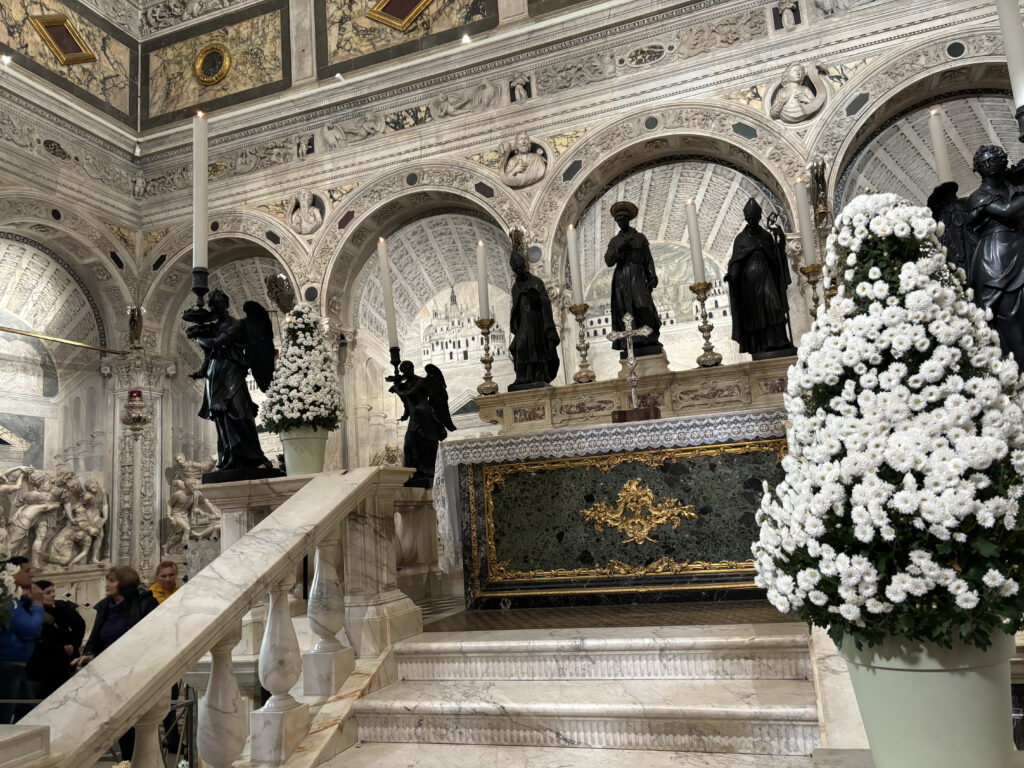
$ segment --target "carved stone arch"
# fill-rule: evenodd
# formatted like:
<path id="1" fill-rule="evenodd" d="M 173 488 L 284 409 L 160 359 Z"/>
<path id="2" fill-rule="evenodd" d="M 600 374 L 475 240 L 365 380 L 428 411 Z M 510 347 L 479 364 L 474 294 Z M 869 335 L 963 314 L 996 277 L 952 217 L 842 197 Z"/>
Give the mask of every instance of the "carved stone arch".
<path id="1" fill-rule="evenodd" d="M 378 235 L 387 235 L 412 221 L 442 212 L 461 212 L 487 220 L 506 232 L 514 227 L 528 228 L 528 215 L 519 198 L 504 186 L 496 174 L 475 164 L 448 162 L 433 164 L 419 163 L 384 175 L 353 192 L 346 204 L 335 209 L 322 228 L 323 233 L 316 243 L 309 272 L 322 278 L 322 308 L 326 317 L 342 317 L 342 324 L 351 327 L 354 321 L 351 297 L 355 280 L 363 266 L 373 253 Z"/>
<path id="2" fill-rule="evenodd" d="M 235 261 L 255 256 L 275 259 L 294 287 L 298 296 L 302 284 L 298 278 L 303 272 L 306 260 L 306 251 L 299 238 L 279 221 L 265 214 L 243 210 L 211 213 L 210 220 L 217 223 L 217 230 L 209 233 L 209 261 L 211 271 Z M 146 262 L 150 272 L 155 259 L 164 258 L 164 262 L 146 284 L 144 304 L 158 334 L 162 353 L 170 355 L 175 332 L 181 326 L 176 317 L 191 289 L 191 270 L 192 226 L 188 223 L 175 228 L 149 252 Z M 270 238 L 271 234 L 277 239 L 277 244 Z"/>
<path id="3" fill-rule="evenodd" d="M 939 102 L 964 91 L 1008 91 L 1009 83 L 1001 39 L 997 29 L 975 28 L 952 37 L 945 32 L 913 47 L 883 58 L 858 73 L 831 102 L 807 138 L 813 154 L 825 156 L 829 167 L 828 187 L 829 199 L 834 199 L 839 182 L 852 159 L 890 121 L 916 108 Z M 964 48 L 963 54 L 954 58 L 948 50 L 953 43 L 960 43 Z"/>
<path id="4" fill-rule="evenodd" d="M 4 191 L 0 196 L 0 229 L 35 242 L 52 252 L 72 274 L 92 304 L 92 311 L 98 322 L 100 344 L 104 346 L 118 346 L 126 343 L 127 315 L 124 310 L 133 302 L 129 284 L 135 273 L 134 256 L 127 252 L 124 244 L 109 232 L 94 224 L 94 218 L 72 205 L 43 198 L 35 191 L 17 189 Z M 110 254 L 115 254 L 123 266 L 119 268 Z"/>
<path id="5" fill-rule="evenodd" d="M 665 159 L 701 158 L 721 161 L 746 173 L 763 183 L 783 201 L 791 213 L 796 208 L 790 181 L 803 170 L 807 161 L 804 148 L 761 114 L 747 107 L 719 102 L 688 102 L 684 104 L 670 104 L 638 110 L 588 135 L 561 157 L 549 172 L 532 210 L 533 234 L 536 242 L 544 242 L 540 274 L 563 275 L 565 268 L 565 231 L 604 190 L 608 184 L 629 170 Z"/>

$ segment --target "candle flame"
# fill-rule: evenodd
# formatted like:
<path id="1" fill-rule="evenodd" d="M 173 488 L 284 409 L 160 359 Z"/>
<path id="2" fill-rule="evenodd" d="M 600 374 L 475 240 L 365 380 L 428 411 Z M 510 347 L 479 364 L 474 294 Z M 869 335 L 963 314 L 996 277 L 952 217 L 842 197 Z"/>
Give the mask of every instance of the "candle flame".
<path id="1" fill-rule="evenodd" d="M 385 244 L 385 239 L 382 235 L 379 239 L 379 243 L 383 244 L 384 242 Z"/>
<path id="2" fill-rule="evenodd" d="M 484 242 L 482 240 L 478 240 L 477 246 L 479 247 L 483 247 L 484 246 Z"/>
<path id="3" fill-rule="evenodd" d="M 689 205 L 693 205 L 693 201 L 694 202 L 692 198 L 689 198 L 686 200 L 686 204 Z"/>
<path id="4" fill-rule="evenodd" d="M 201 119 L 205 116 L 203 111 L 198 109 L 195 116 Z"/>
<path id="5" fill-rule="evenodd" d="M 935 115 L 939 114 L 939 109 L 937 108 L 933 108 L 930 110 L 930 114 L 934 116 Z"/>

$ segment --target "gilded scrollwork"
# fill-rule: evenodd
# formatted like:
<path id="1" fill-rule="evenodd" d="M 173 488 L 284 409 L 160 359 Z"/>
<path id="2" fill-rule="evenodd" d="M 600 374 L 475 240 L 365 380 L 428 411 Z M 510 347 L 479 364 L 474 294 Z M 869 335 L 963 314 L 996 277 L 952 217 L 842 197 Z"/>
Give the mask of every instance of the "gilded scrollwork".
<path id="1" fill-rule="evenodd" d="M 671 524 L 673 529 L 677 529 L 684 519 L 696 519 L 697 515 L 693 505 L 685 505 L 677 499 L 666 499 L 658 503 L 651 489 L 642 485 L 642 479 L 635 478 L 626 482 L 618 494 L 615 507 L 602 501 L 580 511 L 583 520 L 593 525 L 596 531 L 602 532 L 605 527 L 617 529 L 626 535 L 623 543 L 634 543 L 641 546 L 644 542 L 658 542 L 649 535 L 661 525 Z"/>

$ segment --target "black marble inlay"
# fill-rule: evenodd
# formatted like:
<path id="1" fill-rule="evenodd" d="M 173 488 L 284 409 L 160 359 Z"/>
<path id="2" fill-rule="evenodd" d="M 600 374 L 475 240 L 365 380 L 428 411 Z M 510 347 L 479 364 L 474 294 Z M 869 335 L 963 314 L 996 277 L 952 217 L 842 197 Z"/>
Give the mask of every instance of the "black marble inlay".
<path id="1" fill-rule="evenodd" d="M 953 58 L 958 58 L 964 55 L 966 49 L 963 43 L 957 41 L 950 44 L 946 49 L 949 56 Z"/>
<path id="2" fill-rule="evenodd" d="M 563 182 L 571 181 L 578 173 L 582 169 L 583 165 L 582 161 L 577 159 L 570 164 L 563 173 Z"/>
<path id="3" fill-rule="evenodd" d="M 846 108 L 846 114 L 851 117 L 859 112 L 870 100 L 870 94 L 861 92 L 855 97 Z"/>
<path id="4" fill-rule="evenodd" d="M 739 122 L 732 125 L 733 132 L 742 137 L 751 140 L 757 138 L 758 134 L 756 128 L 745 123 Z"/>

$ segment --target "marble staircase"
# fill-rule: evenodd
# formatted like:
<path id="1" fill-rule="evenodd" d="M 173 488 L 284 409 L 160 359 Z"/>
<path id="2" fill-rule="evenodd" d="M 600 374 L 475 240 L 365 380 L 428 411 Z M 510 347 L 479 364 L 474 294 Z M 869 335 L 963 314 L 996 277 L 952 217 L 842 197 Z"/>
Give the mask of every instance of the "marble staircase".
<path id="1" fill-rule="evenodd" d="M 400 681 L 359 699 L 354 706 L 361 749 L 387 755 L 387 744 L 464 745 L 566 750 L 552 765 L 585 765 L 591 749 L 694 753 L 808 756 L 819 743 L 818 716 L 807 630 L 794 623 L 726 626 L 660 627 L 443 633 L 425 633 L 394 645 Z M 460 752 L 437 747 L 438 760 L 408 764 L 428 766 L 460 765 Z M 538 752 L 536 763 L 494 762 L 498 765 L 545 765 L 547 758 Z M 340 756 L 358 760 L 358 749 Z M 671 764 L 660 757 L 649 765 Z M 512 757 L 520 750 L 505 749 Z"/>

